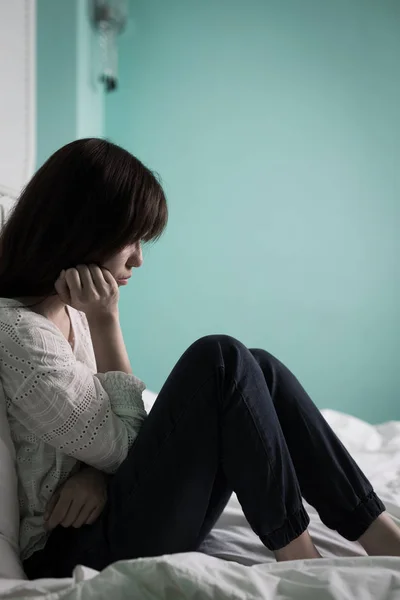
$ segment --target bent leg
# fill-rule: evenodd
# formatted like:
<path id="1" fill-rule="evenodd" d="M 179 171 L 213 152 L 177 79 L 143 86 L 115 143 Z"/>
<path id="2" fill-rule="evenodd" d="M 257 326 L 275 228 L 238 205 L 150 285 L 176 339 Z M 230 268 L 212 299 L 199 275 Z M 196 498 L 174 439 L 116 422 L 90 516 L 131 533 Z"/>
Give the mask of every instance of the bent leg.
<path id="1" fill-rule="evenodd" d="M 262 369 L 295 469 L 303 497 L 317 510 L 323 522 L 330 528 L 336 530 L 344 537 L 350 540 L 357 540 L 386 508 L 374 492 L 372 486 L 293 374 L 278 360 L 264 350 L 252 349 L 251 352 Z"/>
<path id="2" fill-rule="evenodd" d="M 249 350 L 236 340 L 227 336 L 209 336 L 198 341 L 186 351 L 169 376 L 126 459 L 110 481 L 107 505 L 97 523 L 77 529 L 58 527 L 51 535 L 44 550 L 26 561 L 25 569 L 36 576 L 68 576 L 78 562 L 99 570 L 115 560 L 195 550 L 215 522 L 234 489 L 251 526 L 268 548 L 275 551 L 287 546 L 306 531 L 309 519 L 303 506 L 300 489 L 293 464 L 263 372 Z M 37 574 L 40 566 L 48 565 L 48 571 Z"/>

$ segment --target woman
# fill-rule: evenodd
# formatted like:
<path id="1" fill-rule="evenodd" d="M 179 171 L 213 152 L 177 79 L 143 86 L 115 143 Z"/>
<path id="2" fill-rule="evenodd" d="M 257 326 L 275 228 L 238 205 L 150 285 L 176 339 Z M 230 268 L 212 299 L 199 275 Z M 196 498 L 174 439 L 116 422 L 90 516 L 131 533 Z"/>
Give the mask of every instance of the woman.
<path id="1" fill-rule="evenodd" d="M 159 238 L 168 220 L 164 192 L 154 175 L 128 152 L 102 139 L 83 139 L 61 148 L 42 166 L 25 189 L 0 238 L 0 307 L 1 381 L 6 395 L 9 421 L 17 454 L 21 519 L 21 558 L 29 578 L 70 576 L 76 563 L 101 569 L 115 560 L 196 550 L 222 512 L 232 492 L 236 492 L 250 525 L 278 560 L 320 557 L 307 530 L 309 519 L 302 503 L 302 497 L 317 508 L 323 522 L 350 540 L 358 540 L 369 554 L 400 554 L 400 535 L 373 489 L 293 375 L 283 364 L 263 350 L 250 350 L 229 336 L 209 336 L 194 343 L 182 356 L 163 387 L 148 417 L 140 397 L 145 385 L 133 375 L 120 328 L 118 312 L 118 285 L 126 285 L 133 269 L 142 265 L 141 242 Z"/>

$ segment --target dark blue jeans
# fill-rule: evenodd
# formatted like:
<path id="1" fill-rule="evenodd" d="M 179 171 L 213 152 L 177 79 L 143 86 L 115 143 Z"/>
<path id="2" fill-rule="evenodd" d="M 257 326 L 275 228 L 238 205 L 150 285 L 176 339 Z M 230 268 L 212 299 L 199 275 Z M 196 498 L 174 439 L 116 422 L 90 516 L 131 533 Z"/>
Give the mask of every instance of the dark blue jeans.
<path id="1" fill-rule="evenodd" d="M 302 504 L 302 496 L 315 507 L 324 523 L 350 540 L 358 539 L 385 508 L 373 490 L 371 485 L 331 429 L 297 380 L 283 364 L 263 350 L 250 350 L 233 338 L 221 335 L 202 338 L 191 346 L 180 359 L 167 380 L 126 459 L 115 475 L 110 478 L 107 505 L 97 522 L 77 529 L 58 527 L 52 532 L 44 549 L 33 554 L 23 565 L 29 578 L 70 576 L 77 563 L 100 570 L 117 560 L 196 550 L 221 514 L 234 489 L 248 521 L 263 543 L 271 550 L 282 548 L 307 529 L 309 518 Z"/>

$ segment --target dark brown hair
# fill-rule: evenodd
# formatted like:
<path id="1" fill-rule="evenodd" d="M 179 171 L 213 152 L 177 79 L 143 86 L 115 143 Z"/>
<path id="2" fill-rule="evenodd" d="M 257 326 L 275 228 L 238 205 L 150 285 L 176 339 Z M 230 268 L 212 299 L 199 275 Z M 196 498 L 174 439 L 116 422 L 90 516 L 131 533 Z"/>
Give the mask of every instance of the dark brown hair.
<path id="1" fill-rule="evenodd" d="M 66 145 L 53 154 L 36 173 L 23 191 L 0 236 L 0 297 L 46 296 L 54 293 L 54 283 L 61 270 L 81 264 L 95 263 L 99 265 L 122 247 L 140 240 L 147 241 L 156 239 L 162 234 L 167 222 L 167 204 L 163 190 L 156 176 L 129 152 L 106 140 L 90 138 L 75 141 Z"/>

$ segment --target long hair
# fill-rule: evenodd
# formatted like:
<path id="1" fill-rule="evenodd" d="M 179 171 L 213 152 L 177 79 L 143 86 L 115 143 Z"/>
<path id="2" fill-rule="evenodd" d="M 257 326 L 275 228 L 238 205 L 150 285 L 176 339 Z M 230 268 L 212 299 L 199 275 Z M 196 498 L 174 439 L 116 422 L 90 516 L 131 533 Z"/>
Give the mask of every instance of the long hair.
<path id="1" fill-rule="evenodd" d="M 61 270 L 81 264 L 95 263 L 100 264 L 117 251 L 130 243 L 158 239 L 166 226 L 168 215 L 166 199 L 162 188 L 156 176 L 129 152 L 105 140 L 94 138 L 76 140 L 61 148 L 50 157 L 36 173 L 25 188 L 0 234 L 0 297 L 16 298 L 20 297 L 47 296 L 54 293 L 54 284 Z"/>

